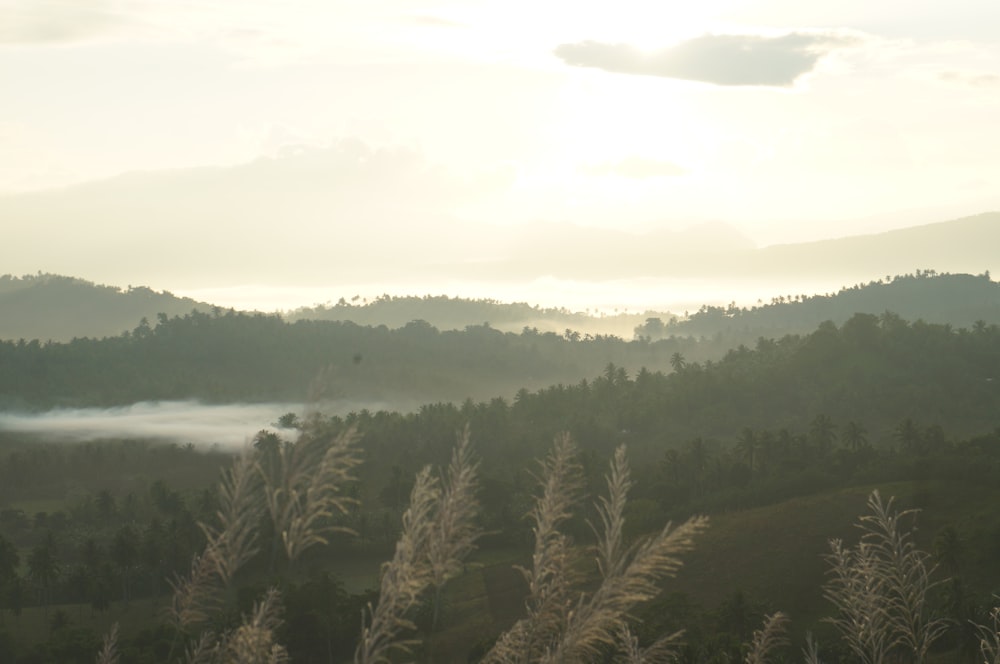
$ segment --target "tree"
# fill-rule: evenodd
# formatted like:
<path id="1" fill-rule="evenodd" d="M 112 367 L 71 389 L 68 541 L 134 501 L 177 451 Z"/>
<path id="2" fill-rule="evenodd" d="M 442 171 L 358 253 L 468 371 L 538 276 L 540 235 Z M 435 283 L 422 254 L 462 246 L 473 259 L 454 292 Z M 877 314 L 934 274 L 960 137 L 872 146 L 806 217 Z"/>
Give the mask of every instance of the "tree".
<path id="1" fill-rule="evenodd" d="M 113 539 L 110 550 L 111 559 L 118 568 L 122 578 L 122 596 L 126 607 L 130 600 L 130 576 L 139 559 L 139 539 L 132 526 L 126 525 L 118 530 Z"/>
<path id="2" fill-rule="evenodd" d="M 850 448 L 852 452 L 856 452 L 863 447 L 867 445 L 868 441 L 866 436 L 867 432 L 865 428 L 852 420 L 844 427 L 843 438 L 844 443 Z"/>
<path id="3" fill-rule="evenodd" d="M 0 535 L 0 618 L 2 614 L 3 605 L 7 603 L 8 596 L 11 591 L 13 584 L 18 582 L 17 572 L 20 562 L 20 558 L 16 548 L 13 544 Z"/>
<path id="4" fill-rule="evenodd" d="M 830 451 L 836 438 L 836 426 L 828 415 L 823 414 L 819 414 L 812 421 L 810 427 L 810 432 L 821 457 L 825 457 Z"/>
<path id="5" fill-rule="evenodd" d="M 20 558 L 16 548 L 12 543 L 0 535 L 0 588 L 2 588 L 15 576 L 20 563 Z"/>
<path id="6" fill-rule="evenodd" d="M 55 554 L 54 543 L 50 536 L 45 541 L 32 549 L 27 561 L 29 577 L 39 586 L 39 594 L 44 607 L 46 620 L 48 616 L 48 608 L 51 597 L 51 587 L 58 577 L 60 572 L 60 566 Z"/>
<path id="7" fill-rule="evenodd" d="M 752 477 L 752 475 L 756 467 L 756 459 L 758 450 L 759 442 L 757 435 L 752 429 L 747 427 L 743 429 L 736 443 L 736 449 L 739 456 L 746 461 Z"/>
<path id="8" fill-rule="evenodd" d="M 683 355 L 679 352 L 674 352 L 671 356 L 669 361 L 672 368 L 675 373 L 681 373 L 686 368 L 687 364 Z"/>
<path id="9" fill-rule="evenodd" d="M 917 426 L 912 419 L 907 418 L 896 427 L 893 433 L 894 436 L 901 446 L 904 451 L 917 451 L 920 446 L 920 432 Z"/>

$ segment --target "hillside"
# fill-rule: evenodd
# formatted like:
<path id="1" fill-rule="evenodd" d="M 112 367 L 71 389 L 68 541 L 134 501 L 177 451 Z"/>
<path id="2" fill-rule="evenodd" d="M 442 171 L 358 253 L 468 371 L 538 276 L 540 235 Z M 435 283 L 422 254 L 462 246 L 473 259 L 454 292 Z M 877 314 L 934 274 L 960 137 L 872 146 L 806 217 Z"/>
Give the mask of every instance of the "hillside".
<path id="1" fill-rule="evenodd" d="M 490 299 L 468 299 L 443 296 L 401 297 L 384 295 L 369 302 L 353 298 L 350 303 L 344 299 L 333 305 L 300 308 L 283 316 L 288 320 L 317 320 L 348 321 L 361 325 L 401 327 L 414 320 L 423 320 L 440 330 L 460 330 L 470 326 L 487 324 L 501 331 L 520 332 L 526 328 L 535 328 L 542 332 L 564 333 L 568 330 L 591 335 L 614 335 L 629 339 L 637 324 L 652 316 L 668 318 L 673 315 L 668 312 L 647 312 L 639 314 L 590 315 L 561 308 L 545 308 L 521 302 L 505 303 Z"/>
<path id="2" fill-rule="evenodd" d="M 116 336 L 135 327 L 142 318 L 155 322 L 158 314 L 163 313 L 169 316 L 186 314 L 193 310 L 210 311 L 211 305 L 188 298 L 178 297 L 168 292 L 156 292 L 143 286 L 122 288 L 96 284 L 77 278 L 47 274 L 19 276 L 0 275 L 0 339 L 12 339 L 67 341 L 75 337 L 96 337 Z"/>
<path id="3" fill-rule="evenodd" d="M 989 324 L 1000 323 L 1000 283 L 991 280 L 989 272 L 977 275 L 963 274 L 938 274 L 931 270 L 917 270 L 915 274 L 901 275 L 844 288 L 836 293 L 815 295 L 790 293 L 753 307 L 720 306 L 705 306 L 683 319 L 648 321 L 636 329 L 636 334 L 654 339 L 672 335 L 689 336 L 713 336 L 719 334 L 751 344 L 760 336 L 768 338 L 807 332 L 828 320 L 840 325 L 857 313 L 881 315 L 889 311 L 907 320 L 971 328 L 979 321 Z"/>
<path id="4" fill-rule="evenodd" d="M 486 299 L 471 299 L 443 296 L 394 296 L 386 294 L 368 301 L 358 296 L 332 304 L 300 308 L 282 315 L 285 321 L 338 321 L 362 326 L 399 328 L 419 319 L 444 332 L 487 325 L 498 331 L 519 333 L 526 328 L 562 336 L 570 329 L 584 336 L 614 335 L 626 339 L 636 336 L 655 340 L 667 337 L 721 337 L 715 345 L 721 353 L 742 343 L 751 345 L 761 336 L 768 338 L 809 332 L 826 319 L 840 325 L 856 313 L 881 314 L 889 310 L 907 319 L 971 328 L 977 321 L 1000 324 L 1000 286 L 986 272 L 978 275 L 937 273 L 931 270 L 915 272 L 846 287 L 829 294 L 790 293 L 751 307 L 704 305 L 687 317 L 660 311 L 637 313 L 594 314 Z M 20 277 L 0 276 L 0 339 L 68 341 L 73 338 L 117 336 L 136 327 L 143 318 L 153 324 L 161 313 L 171 317 L 216 309 L 212 305 L 139 286 L 123 288 L 101 285 L 73 277 L 43 274 Z M 695 352 L 701 360 L 714 356 Z"/>

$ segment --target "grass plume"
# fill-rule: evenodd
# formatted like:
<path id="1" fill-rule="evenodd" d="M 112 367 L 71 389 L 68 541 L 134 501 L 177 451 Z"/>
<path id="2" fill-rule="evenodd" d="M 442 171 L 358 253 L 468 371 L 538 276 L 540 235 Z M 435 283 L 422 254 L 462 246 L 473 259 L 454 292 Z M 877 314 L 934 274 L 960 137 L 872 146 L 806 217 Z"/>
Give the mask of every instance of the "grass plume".
<path id="1" fill-rule="evenodd" d="M 975 625 L 978 634 L 979 640 L 978 644 L 981 657 L 984 664 L 1000 664 L 1000 606 L 995 606 L 990 613 L 991 625 Z"/>
<path id="2" fill-rule="evenodd" d="M 607 478 L 608 496 L 599 500 L 597 506 L 600 524 L 595 554 L 602 581 L 596 590 L 588 594 L 576 590 L 571 569 L 574 552 L 556 527 L 568 517 L 575 501 L 576 485 L 571 472 L 573 447 L 567 435 L 557 439 L 552 452 L 543 466 L 543 492 L 531 514 L 535 523 L 536 545 L 533 570 L 526 571 L 531 593 L 528 602 L 528 615 L 500 638 L 484 662 L 583 662 L 599 660 L 604 646 L 614 645 L 622 624 L 634 606 L 659 594 L 659 581 L 674 574 L 681 565 L 679 555 L 692 549 L 695 536 L 707 527 L 707 518 L 696 517 L 674 529 L 669 523 L 658 534 L 628 547 L 623 540 L 624 512 L 632 483 L 624 445 L 616 449 Z"/>
<path id="3" fill-rule="evenodd" d="M 885 503 L 876 489 L 868 498 L 869 513 L 860 517 L 857 525 L 863 533 L 856 547 L 845 547 L 841 540 L 830 540 L 831 553 L 826 557 L 830 565 L 830 579 L 824 588 L 824 594 L 836 607 L 837 615 L 827 620 L 835 625 L 847 645 L 865 664 L 882 664 L 893 651 L 900 651 L 917 664 L 924 662 L 930 647 L 946 630 L 948 621 L 929 617 L 927 592 L 938 583 L 930 580 L 936 566 L 928 565 L 931 555 L 915 547 L 911 530 L 901 523 L 915 514 L 914 510 L 895 511 L 892 498 Z"/>
<path id="4" fill-rule="evenodd" d="M 262 509 L 260 498 L 260 480 L 255 468 L 256 461 L 249 451 L 244 451 L 224 474 L 220 484 L 219 498 L 220 506 L 216 514 L 217 524 L 199 523 L 207 540 L 204 551 L 193 559 L 189 576 L 174 579 L 171 583 L 174 591 L 169 614 L 175 625 L 180 628 L 207 622 L 220 605 L 223 592 L 237 570 L 257 553 L 257 528 Z"/>
<path id="5" fill-rule="evenodd" d="M 626 625 L 622 625 L 618 635 L 619 654 L 614 660 L 616 664 L 654 664 L 679 661 L 678 649 L 683 631 L 674 632 L 661 637 L 645 648 L 640 647 L 639 640 Z"/>
<path id="6" fill-rule="evenodd" d="M 765 617 L 763 626 L 754 632 L 750 647 L 745 658 L 745 664 L 767 664 L 769 657 L 774 650 L 788 644 L 786 636 L 786 630 L 788 619 L 784 613 L 779 611 Z"/>
<path id="7" fill-rule="evenodd" d="M 115 622 L 108 633 L 104 636 L 102 647 L 97 656 L 96 660 L 96 664 L 118 664 L 119 660 L 118 646 L 119 624 Z"/>
<path id="8" fill-rule="evenodd" d="M 317 544 L 327 544 L 329 534 L 348 529 L 330 524 L 330 518 L 336 513 L 345 514 L 355 501 L 343 492 L 344 486 L 353 479 L 352 472 L 359 462 L 356 447 L 358 436 L 355 429 L 348 429 L 330 441 L 311 428 L 306 428 L 296 443 L 282 445 L 270 458 L 258 459 L 256 467 L 262 478 L 266 505 L 276 531 L 279 535 L 288 561 L 294 561 L 308 548 Z"/>
<path id="9" fill-rule="evenodd" d="M 363 623 L 360 641 L 355 654 L 356 664 L 383 664 L 389 662 L 392 652 L 408 652 L 414 642 L 400 636 L 415 627 L 409 616 L 426 590 L 432 586 L 440 587 L 446 580 L 460 571 L 462 559 L 471 551 L 478 531 L 475 525 L 475 517 L 478 510 L 475 495 L 477 484 L 477 465 L 471 455 L 467 428 L 459 437 L 450 465 L 443 478 L 438 479 L 427 466 L 418 473 L 411 493 L 409 506 L 403 515 L 403 527 L 392 559 L 383 566 L 378 604 L 368 609 L 369 619 Z"/>

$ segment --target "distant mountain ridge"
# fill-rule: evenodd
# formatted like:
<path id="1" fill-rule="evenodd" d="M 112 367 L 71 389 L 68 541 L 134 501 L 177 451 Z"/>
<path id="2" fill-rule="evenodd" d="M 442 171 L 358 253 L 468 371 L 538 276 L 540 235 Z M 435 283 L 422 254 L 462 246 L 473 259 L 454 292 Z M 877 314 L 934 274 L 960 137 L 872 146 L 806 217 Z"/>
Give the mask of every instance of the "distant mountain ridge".
<path id="1" fill-rule="evenodd" d="M 981 320 L 989 324 L 1000 324 L 1000 285 L 986 272 L 979 274 L 937 274 L 931 269 L 842 288 L 829 294 L 790 293 L 752 307 L 705 305 L 687 317 L 660 311 L 599 315 L 485 299 L 474 300 L 444 296 L 382 296 L 371 301 L 341 299 L 337 304 L 305 307 L 282 314 L 285 320 L 341 321 L 376 327 L 399 328 L 419 319 L 441 330 L 456 330 L 487 324 L 500 331 L 520 332 L 524 327 L 562 335 L 570 329 L 582 336 L 613 334 L 628 340 L 633 335 L 655 339 L 672 335 L 713 337 L 720 334 L 733 344 L 752 343 L 760 336 L 768 338 L 809 331 L 828 319 L 839 325 L 858 312 L 878 315 L 890 310 L 906 319 L 968 327 Z M 0 276 L 0 339 L 32 339 L 66 341 L 76 337 L 103 338 L 134 330 L 143 318 L 155 325 L 158 315 L 181 316 L 193 311 L 208 312 L 224 308 L 144 287 L 117 288 L 59 275 L 9 276 Z"/>
<path id="2" fill-rule="evenodd" d="M 848 238 L 759 248 L 735 227 L 722 221 L 698 224 L 684 230 L 632 231 L 627 223 L 618 228 L 582 226 L 573 221 L 487 225 L 459 212 L 468 201 L 505 183 L 502 176 L 477 183 L 435 170 L 413 154 L 345 142 L 323 149 L 310 149 L 232 166 L 134 173 L 56 190 L 0 196 L 0 216 L 5 228 L 0 260 L 6 270 L 28 273 L 38 270 L 83 276 L 106 283 L 165 283 L 178 290 L 227 285 L 430 284 L 449 280 L 526 282 L 545 277 L 589 282 L 641 278 L 684 278 L 788 281 L 821 278 L 847 284 L 923 268 L 952 272 L 1000 271 L 1000 212 Z M 59 242 L 38 242 L 39 237 L 59 237 Z"/>
<path id="3" fill-rule="evenodd" d="M 980 321 L 986 324 L 1000 324 L 1000 283 L 993 281 L 988 271 L 978 275 L 962 274 L 938 274 L 932 270 L 915 272 L 843 288 L 835 293 L 813 295 L 790 293 L 753 307 L 721 306 L 705 306 L 685 319 L 647 321 L 636 329 L 636 334 L 655 339 L 671 335 L 686 336 L 711 336 L 720 334 L 732 338 L 742 338 L 745 343 L 751 343 L 758 337 L 772 338 L 809 332 L 825 321 L 840 325 L 858 313 L 881 316 L 889 312 L 905 319 L 969 329 Z"/>
<path id="4" fill-rule="evenodd" d="M 75 337 L 91 337 L 100 338 L 119 335 L 136 327 L 143 317 L 154 323 L 158 314 L 163 313 L 171 316 L 187 314 L 194 310 L 206 312 L 212 310 L 212 305 L 166 292 L 157 292 L 145 287 L 128 287 L 124 289 L 112 286 L 100 285 L 78 278 L 48 274 L 20 276 L 0 275 L 0 339 L 12 339 L 68 341 Z"/>
<path id="5" fill-rule="evenodd" d="M 862 235 L 802 244 L 768 246 L 758 251 L 750 267 L 762 274 L 797 274 L 821 276 L 838 276 L 846 271 L 870 274 L 868 278 L 907 273 L 917 267 L 944 272 L 962 272 L 977 273 L 1000 269 L 1000 212 L 988 212 L 973 216 L 868 235 Z"/>

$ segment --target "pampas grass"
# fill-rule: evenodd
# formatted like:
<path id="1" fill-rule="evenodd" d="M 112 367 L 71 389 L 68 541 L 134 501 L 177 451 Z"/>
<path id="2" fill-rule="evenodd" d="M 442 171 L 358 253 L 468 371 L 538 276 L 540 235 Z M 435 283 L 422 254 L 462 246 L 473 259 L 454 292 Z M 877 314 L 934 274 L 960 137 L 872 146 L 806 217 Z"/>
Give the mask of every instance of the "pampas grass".
<path id="1" fill-rule="evenodd" d="M 557 529 L 565 521 L 571 517 L 578 502 L 583 484 L 580 465 L 575 458 L 575 448 L 568 434 L 561 434 L 555 439 L 552 451 L 541 463 L 541 472 L 538 479 L 542 490 L 529 515 L 534 524 L 532 528 L 535 540 L 531 569 L 518 567 L 528 583 L 529 595 L 526 605 L 527 615 L 501 636 L 484 659 L 484 664 L 504 662 L 533 662 L 543 654 L 548 644 L 556 639 L 566 621 L 572 596 L 572 590 L 579 575 L 571 568 L 572 558 L 568 537 Z"/>
<path id="2" fill-rule="evenodd" d="M 750 647 L 745 658 L 745 664 L 767 664 L 769 657 L 774 650 L 787 644 L 788 640 L 785 635 L 788 619 L 786 615 L 779 611 L 765 617 L 762 628 L 754 632 Z"/>
<path id="3" fill-rule="evenodd" d="M 640 647 L 638 639 L 625 624 L 621 628 L 618 635 L 618 641 L 619 653 L 614 660 L 616 664 L 657 664 L 679 662 L 679 657 L 678 649 L 683 632 L 679 631 L 663 636 L 645 648 Z"/>
<path id="4" fill-rule="evenodd" d="M 990 613 L 991 625 L 975 625 L 979 638 L 979 648 L 983 664 L 1000 664 L 1000 605 L 992 609 Z"/>
<path id="5" fill-rule="evenodd" d="M 696 517 L 673 529 L 668 525 L 655 536 L 627 547 L 623 540 L 624 511 L 632 484 L 624 446 L 616 449 L 607 478 L 608 496 L 600 499 L 597 506 L 601 526 L 595 528 L 598 538 L 595 555 L 602 582 L 592 593 L 581 592 L 573 582 L 577 580 L 570 572 L 575 555 L 558 526 L 568 518 L 577 499 L 579 468 L 573 459 L 575 449 L 567 435 L 557 437 L 551 454 L 543 464 L 542 493 L 531 514 L 536 540 L 532 569 L 524 571 L 531 592 L 527 604 L 527 617 L 519 621 L 497 641 L 483 662 L 578 662 L 597 661 L 602 655 L 602 647 L 613 645 L 631 608 L 659 594 L 658 582 L 674 574 L 681 565 L 679 555 L 692 549 L 695 536 L 707 527 L 707 518 Z"/>
<path id="6" fill-rule="evenodd" d="M 222 641 L 220 647 L 225 661 L 242 664 L 285 664 L 290 661 L 284 648 L 274 641 L 274 633 L 281 623 L 281 611 L 280 594 L 273 588 L 267 591 L 262 599 L 255 604 L 252 613 L 245 617 L 242 624 Z"/>
<path id="7" fill-rule="evenodd" d="M 334 513 L 346 513 L 353 501 L 342 492 L 358 462 L 356 446 L 358 436 L 352 428 L 331 439 L 323 435 L 318 419 L 312 418 L 296 442 L 286 444 L 278 450 L 277 459 L 263 460 L 261 450 L 245 450 L 222 475 L 215 523 L 199 523 L 207 541 L 203 552 L 193 558 L 190 574 L 172 580 L 173 596 L 167 615 L 175 627 L 178 638 L 190 628 L 207 626 L 223 607 L 227 589 L 238 571 L 259 552 L 259 527 L 262 516 L 270 515 L 275 532 L 280 533 L 286 555 L 292 562 L 311 546 L 326 542 L 330 533 L 340 529 L 329 522 Z M 256 648 L 269 640 L 278 621 L 279 598 L 276 591 L 269 591 L 244 623 L 235 630 L 217 635 L 205 629 L 186 650 L 189 663 L 226 661 L 283 662 L 287 659 L 282 648 L 272 643 L 262 650 Z"/>
<path id="8" fill-rule="evenodd" d="M 176 578 L 171 582 L 174 592 L 168 613 L 173 623 L 180 629 L 193 625 L 206 623 L 221 605 L 224 592 L 236 571 L 257 553 L 257 528 L 263 505 L 259 498 L 261 485 L 254 457 L 245 450 L 224 474 L 220 486 L 219 497 L 220 507 L 216 514 L 217 524 L 199 524 L 206 538 L 205 550 L 193 559 L 191 572 L 188 576 Z"/>
<path id="9" fill-rule="evenodd" d="M 707 528 L 708 520 L 699 516 L 629 544 L 625 538 L 625 513 L 633 483 L 624 445 L 615 449 L 606 478 L 607 493 L 597 499 L 592 563 L 597 580 L 580 572 L 588 566 L 584 548 L 575 546 L 562 527 L 580 508 L 584 483 L 571 436 L 560 434 L 539 467 L 537 499 L 529 513 L 534 541 L 530 568 L 519 568 L 529 586 L 524 617 L 499 637 L 482 661 L 489 664 L 545 664 L 609 661 L 625 664 L 676 663 L 681 632 L 666 635 L 643 648 L 628 626 L 633 608 L 659 594 L 661 581 L 676 574 L 698 535 Z M 322 435 L 319 420 L 312 418 L 297 441 L 272 450 L 245 451 L 223 475 L 215 523 L 200 524 L 206 538 L 205 550 L 193 559 L 190 574 L 173 581 L 174 595 L 168 611 L 189 664 L 286 664 L 289 655 L 274 639 L 282 620 L 278 590 L 268 590 L 238 627 L 217 633 L 208 629 L 224 606 L 227 589 L 237 572 L 258 552 L 260 519 L 269 517 L 290 563 L 341 528 L 331 521 L 356 503 L 343 491 L 358 463 L 356 431 L 350 429 L 331 439 Z M 830 540 L 828 580 L 822 591 L 837 611 L 830 619 L 850 651 L 864 664 L 906 660 L 921 664 L 948 624 L 928 614 L 928 593 L 936 584 L 929 554 L 915 547 L 907 522 L 915 511 L 898 511 L 875 490 L 868 499 L 868 512 L 859 518 L 860 541 L 852 547 L 837 539 Z M 426 466 L 416 476 L 393 557 L 383 565 L 378 602 L 365 610 L 354 664 L 391 664 L 413 651 L 414 609 L 433 591 L 435 628 L 442 589 L 450 579 L 460 574 L 480 532 L 476 524 L 478 473 L 467 426 L 459 435 L 449 466 L 439 475 Z M 787 616 L 779 611 L 767 617 L 746 648 L 745 664 L 766 664 L 786 641 Z M 1000 664 L 1000 606 L 991 612 L 991 626 L 977 625 L 983 664 Z M 117 663 L 117 624 L 106 637 L 97 664 Z M 802 654 L 806 664 L 821 664 L 816 643 L 809 636 Z"/>
<path id="10" fill-rule="evenodd" d="M 946 620 L 929 618 L 927 594 L 938 582 L 930 580 L 936 566 L 929 565 L 930 555 L 915 546 L 910 529 L 903 526 L 903 520 L 913 518 L 916 510 L 894 511 L 892 498 L 885 503 L 876 489 L 868 498 L 869 514 L 861 516 L 857 525 L 862 531 L 861 540 L 854 548 L 845 547 L 841 540 L 830 540 L 831 553 L 827 557 L 831 578 L 824 588 L 824 594 L 836 607 L 837 615 L 828 620 L 837 628 L 846 644 L 865 664 L 882 664 L 893 650 L 904 653 L 916 664 L 924 662 L 931 645 L 942 636 L 948 625 Z"/>
<path id="11" fill-rule="evenodd" d="M 443 478 L 438 479 L 427 466 L 418 473 L 410 498 L 410 504 L 403 516 L 403 527 L 392 559 L 383 566 L 378 604 L 368 609 L 368 619 L 363 621 L 361 637 L 354 659 L 357 664 L 387 664 L 393 652 L 408 652 L 415 641 L 401 637 L 404 633 L 416 628 L 409 616 L 423 594 L 432 586 L 439 588 L 450 578 L 460 572 L 463 558 L 473 549 L 478 532 L 475 523 L 478 506 L 475 496 L 477 481 L 477 463 L 473 460 L 469 445 L 469 435 L 467 427 L 460 435 L 449 466 Z"/>
<path id="12" fill-rule="evenodd" d="M 276 459 L 265 461 L 257 459 L 256 468 L 262 478 L 266 505 L 276 532 L 280 534 L 287 560 L 294 561 L 307 549 L 316 544 L 327 544 L 329 534 L 350 530 L 330 523 L 330 518 L 337 513 L 345 514 L 356 501 L 343 493 L 344 486 L 353 479 L 352 473 L 359 461 L 356 450 L 357 432 L 353 429 L 347 430 L 330 442 L 316 432 L 318 425 L 306 428 L 295 444 L 285 444 L 279 448 Z"/>
<path id="13" fill-rule="evenodd" d="M 119 624 L 115 622 L 108 633 L 104 637 L 102 647 L 96 658 L 96 664 L 118 664 L 119 660 L 118 647 Z"/>
<path id="14" fill-rule="evenodd" d="M 804 664 L 823 664 L 822 660 L 819 657 L 819 648 L 810 631 L 806 633 L 806 644 L 802 651 L 803 655 Z"/>

